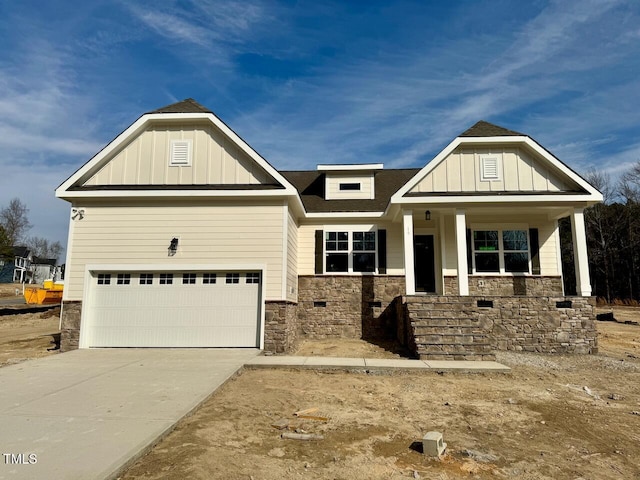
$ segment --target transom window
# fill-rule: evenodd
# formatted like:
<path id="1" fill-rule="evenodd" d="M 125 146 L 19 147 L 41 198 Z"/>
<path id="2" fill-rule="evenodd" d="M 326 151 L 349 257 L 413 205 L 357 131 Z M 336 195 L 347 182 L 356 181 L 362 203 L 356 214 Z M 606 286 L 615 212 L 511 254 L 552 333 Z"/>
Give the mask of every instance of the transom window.
<path id="1" fill-rule="evenodd" d="M 130 285 L 131 275 L 127 273 L 123 273 L 121 274 L 117 274 L 117 285 Z"/>
<path id="2" fill-rule="evenodd" d="M 246 283 L 249 284 L 255 284 L 259 283 L 260 274 L 259 273 L 255 273 L 251 272 L 253 273 L 247 273 L 246 276 Z"/>
<path id="3" fill-rule="evenodd" d="M 142 285 L 151 285 L 153 282 L 153 274 L 147 273 L 141 273 L 140 275 L 139 284 Z"/>
<path id="4" fill-rule="evenodd" d="M 111 282 L 111 274 L 98 274 L 97 284 L 100 285 L 109 285 Z"/>
<path id="5" fill-rule="evenodd" d="M 348 273 L 353 272 L 365 272 L 372 273 L 376 271 L 376 231 L 326 231 L 325 236 L 325 270 L 327 273 L 338 272 Z"/>
<path id="6" fill-rule="evenodd" d="M 161 273 L 159 276 L 159 284 L 164 285 L 168 285 L 173 284 L 173 274 L 171 273 Z"/>
<path id="7" fill-rule="evenodd" d="M 204 273 L 203 276 L 203 284 L 215 284 L 217 279 L 216 273 Z"/>
<path id="8" fill-rule="evenodd" d="M 507 230 L 473 230 L 473 254 L 474 272 L 481 273 L 530 273 L 529 265 L 530 261 L 528 231 L 519 229 Z"/>

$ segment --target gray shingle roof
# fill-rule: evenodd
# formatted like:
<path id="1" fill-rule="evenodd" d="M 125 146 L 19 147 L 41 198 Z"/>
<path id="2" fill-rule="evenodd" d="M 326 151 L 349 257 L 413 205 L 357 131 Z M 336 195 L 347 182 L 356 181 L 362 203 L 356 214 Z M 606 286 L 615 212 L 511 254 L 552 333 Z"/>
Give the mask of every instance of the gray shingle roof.
<path id="1" fill-rule="evenodd" d="M 189 98 L 179 102 L 168 105 L 147 113 L 213 113 L 212 111 L 198 103 L 193 98 Z"/>
<path id="2" fill-rule="evenodd" d="M 14 246 L 13 248 L 13 252 L 15 257 L 25 258 L 29 255 L 30 251 L 28 247 L 24 246 Z"/>
<path id="3" fill-rule="evenodd" d="M 485 121 L 481 120 L 458 136 L 463 137 L 483 137 L 506 136 L 528 136 L 525 134 L 521 133 L 498 126 Z"/>

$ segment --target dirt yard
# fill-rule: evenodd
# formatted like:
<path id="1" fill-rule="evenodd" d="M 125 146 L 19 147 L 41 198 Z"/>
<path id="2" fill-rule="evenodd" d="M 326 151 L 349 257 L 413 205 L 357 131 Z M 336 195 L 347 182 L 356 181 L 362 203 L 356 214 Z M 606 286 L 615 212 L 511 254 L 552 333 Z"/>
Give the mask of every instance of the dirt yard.
<path id="1" fill-rule="evenodd" d="M 510 374 L 447 374 L 429 373 L 384 375 L 284 370 L 246 370 L 230 382 L 123 475 L 122 479 L 355 479 L 393 479 L 398 478 L 466 479 L 520 478 L 525 479 L 640 479 L 640 326 L 599 322 L 601 354 L 586 356 L 560 356 L 500 353 L 497 360 L 513 368 Z M 329 341 L 302 345 L 300 354 L 396 356 L 391 350 L 358 342 L 331 345 Z M 431 429 L 442 432 L 448 447 L 442 459 L 427 459 L 420 453 L 422 436 Z M 323 435 L 323 440 L 303 441 L 280 438 L 285 431 Z M 318 408 L 312 415 L 328 421 L 295 418 L 292 413 L 307 408 Z M 271 425 L 283 420 L 287 427 L 282 431 Z M 635 309 L 635 320 L 640 318 L 640 309 Z"/>
<path id="2" fill-rule="evenodd" d="M 402 478 L 457 479 L 640 479 L 640 326 L 599 321 L 600 354 L 588 356 L 563 356 L 499 353 L 497 360 L 513 368 L 510 374 L 458 374 L 433 372 L 385 375 L 285 370 L 246 370 L 224 387 L 123 475 L 122 479 L 354 479 L 398 479 Z M 56 353 L 54 341 L 58 332 L 58 309 L 40 313 L 0 316 L 0 366 Z M 373 345 L 357 341 L 339 342 L 309 342 L 300 346 L 299 354 L 391 358 L 400 354 L 393 345 Z M 420 452 L 420 439 L 429 430 L 441 431 L 448 446 L 442 459 L 426 459 Z M 614 316 L 621 321 L 640 321 L 640 308 L 614 307 Z M 323 440 L 307 441 L 281 439 L 282 432 L 322 434 Z M 292 415 L 296 410 L 318 408 L 310 414 L 320 419 L 300 419 Z M 283 431 L 271 425 L 279 422 L 287 425 Z"/>
<path id="3" fill-rule="evenodd" d="M 58 353 L 57 345 L 59 344 L 59 319 L 60 311 L 58 307 L 40 312 L 10 315 L 0 315 L 0 367 L 17 363 L 34 358 L 38 358 Z M 15 296 L 16 285 L 11 284 L 0 284 L 0 299 L 4 301 L 21 299 L 21 296 Z M 14 308 L 8 305 L 0 304 L 0 309 Z"/>

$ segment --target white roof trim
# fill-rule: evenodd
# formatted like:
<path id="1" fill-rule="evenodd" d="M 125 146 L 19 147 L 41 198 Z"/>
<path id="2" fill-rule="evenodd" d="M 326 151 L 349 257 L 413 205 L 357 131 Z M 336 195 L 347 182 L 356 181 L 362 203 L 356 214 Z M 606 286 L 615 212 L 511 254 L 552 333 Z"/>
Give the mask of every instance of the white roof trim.
<path id="1" fill-rule="evenodd" d="M 334 164 L 317 164 L 317 171 L 363 171 L 378 170 L 382 170 L 385 164 L 379 163 L 375 164 L 340 164 L 342 165 Z"/>
<path id="2" fill-rule="evenodd" d="M 103 190 L 99 189 L 95 190 L 75 190 L 67 191 L 62 195 L 58 195 L 56 190 L 56 196 L 66 199 L 75 198 L 91 198 L 96 197 L 105 198 L 116 197 L 120 198 L 135 197 L 150 197 L 159 198 L 164 197 L 166 198 L 177 197 L 268 197 L 273 196 L 280 197 L 288 195 L 284 189 L 262 190 L 225 190 L 173 189 L 171 190 L 150 188 L 142 190 L 115 189 Z"/>
<path id="3" fill-rule="evenodd" d="M 565 194 L 555 195 L 552 194 L 548 195 L 543 194 L 537 195 L 524 195 L 520 194 L 514 195 L 505 194 L 503 195 L 455 195 L 429 196 L 431 195 L 404 197 L 402 200 L 402 204 L 475 204 L 483 204 L 492 203 L 497 204 L 520 203 L 530 203 L 571 204 L 580 203 L 585 205 L 598 203 L 601 202 L 590 195 L 584 194 L 569 195 Z"/>
<path id="4" fill-rule="evenodd" d="M 271 165 L 215 115 L 211 113 L 152 113 L 143 115 L 74 173 L 55 190 L 56 197 L 63 198 L 82 196 L 97 196 L 95 195 L 85 195 L 89 192 L 70 192 L 69 188 L 73 186 L 84 176 L 98 170 L 111 159 L 110 155 L 124 143 L 144 130 L 150 123 L 159 122 L 202 120 L 209 120 L 243 151 L 285 188 L 277 190 L 280 195 L 298 196 L 296 189 Z M 148 190 L 145 195 L 156 195 L 158 191 Z M 195 195 L 194 190 L 185 190 L 185 195 Z M 107 196 L 105 191 L 99 191 L 103 196 Z M 127 191 L 125 197 L 132 191 Z M 226 190 L 225 194 L 230 193 Z"/>
<path id="5" fill-rule="evenodd" d="M 367 218 L 379 218 L 384 216 L 386 212 L 365 212 L 357 211 L 355 212 L 332 212 L 310 213 L 306 213 L 305 218 L 320 218 L 324 219 L 329 218 L 356 218 L 360 219 Z"/>
<path id="6" fill-rule="evenodd" d="M 463 202 L 468 203 L 495 202 L 497 198 L 502 198 L 501 202 L 507 201 L 505 197 L 510 201 L 518 202 L 540 200 L 544 197 L 552 198 L 556 201 L 578 201 L 576 200 L 592 203 L 598 203 L 603 201 L 602 194 L 579 175 L 551 154 L 528 136 L 498 136 L 494 137 L 457 137 L 390 198 L 390 204 L 399 203 L 424 203 L 427 198 L 429 202 L 439 203 L 461 201 L 456 199 L 464 198 Z M 558 170 L 587 191 L 588 195 L 518 195 L 509 196 L 508 192 L 500 196 L 484 195 L 474 200 L 467 196 L 430 196 L 427 191 L 424 196 L 416 197 L 405 197 L 405 195 L 442 162 L 459 146 L 465 144 L 479 144 L 477 143 L 496 144 L 525 144 Z"/>

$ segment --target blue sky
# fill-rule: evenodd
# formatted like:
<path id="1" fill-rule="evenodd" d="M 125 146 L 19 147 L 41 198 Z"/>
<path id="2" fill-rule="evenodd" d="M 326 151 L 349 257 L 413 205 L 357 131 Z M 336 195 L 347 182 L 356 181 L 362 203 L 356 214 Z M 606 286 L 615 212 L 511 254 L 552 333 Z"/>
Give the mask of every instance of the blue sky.
<path id="1" fill-rule="evenodd" d="M 640 157 L 640 2 L 611 0 L 361 1 L 235 1 L 209 0 L 150 1 L 0 0 L 0 187 L 0 207 L 17 195 L 28 205 L 33 228 L 30 233 L 67 243 L 68 203 L 54 198 L 54 188 L 143 113 L 190 96 L 211 109 L 278 169 L 313 169 L 317 163 L 380 162 L 387 168 L 423 166 L 451 140 L 480 118 L 530 135 L 581 173 L 592 167 L 617 175 Z"/>

